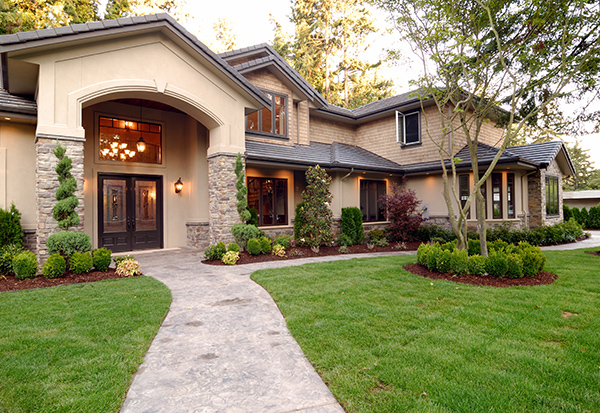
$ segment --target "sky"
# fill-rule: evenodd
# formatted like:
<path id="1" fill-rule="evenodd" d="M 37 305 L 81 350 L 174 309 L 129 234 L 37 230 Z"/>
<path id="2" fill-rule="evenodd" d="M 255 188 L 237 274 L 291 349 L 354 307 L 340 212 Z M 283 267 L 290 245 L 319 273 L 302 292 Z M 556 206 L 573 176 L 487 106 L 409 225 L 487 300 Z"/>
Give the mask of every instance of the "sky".
<path id="1" fill-rule="evenodd" d="M 272 43 L 274 32 L 274 27 L 270 20 L 270 15 L 283 26 L 284 30 L 291 34 L 294 26 L 289 22 L 289 15 L 291 11 L 291 1 L 285 0 L 255 0 L 251 2 L 239 0 L 187 0 L 185 10 L 191 18 L 186 22 L 182 22 L 183 26 L 210 47 L 215 41 L 213 27 L 214 22 L 223 17 L 232 22 L 237 38 L 237 48 L 263 43 Z M 382 76 L 392 79 L 396 87 L 396 92 L 401 93 L 410 90 L 408 81 L 416 75 L 419 67 L 418 62 L 411 60 L 408 50 L 402 65 L 383 65 Z M 370 40 L 371 45 L 364 57 L 370 61 L 377 61 L 385 56 L 384 49 L 407 48 L 398 39 L 398 35 L 392 29 L 391 33 L 380 33 L 373 35 Z M 600 133 L 579 137 L 582 147 L 588 149 L 592 160 L 595 164 L 596 168 L 600 168 Z M 376 18 L 378 27 L 391 27 L 386 21 L 386 14 L 377 10 L 372 11 Z"/>

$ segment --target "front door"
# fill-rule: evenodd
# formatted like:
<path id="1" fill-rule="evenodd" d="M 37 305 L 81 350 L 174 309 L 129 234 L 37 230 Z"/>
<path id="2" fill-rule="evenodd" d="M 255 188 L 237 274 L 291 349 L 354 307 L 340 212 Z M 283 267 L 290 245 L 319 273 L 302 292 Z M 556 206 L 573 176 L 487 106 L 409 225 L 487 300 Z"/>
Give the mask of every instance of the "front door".
<path id="1" fill-rule="evenodd" d="M 99 181 L 99 237 L 99 245 L 115 252 L 119 252 L 146 249 L 162 248 L 163 244 L 162 178 L 153 176 L 112 175 L 99 174 Z"/>

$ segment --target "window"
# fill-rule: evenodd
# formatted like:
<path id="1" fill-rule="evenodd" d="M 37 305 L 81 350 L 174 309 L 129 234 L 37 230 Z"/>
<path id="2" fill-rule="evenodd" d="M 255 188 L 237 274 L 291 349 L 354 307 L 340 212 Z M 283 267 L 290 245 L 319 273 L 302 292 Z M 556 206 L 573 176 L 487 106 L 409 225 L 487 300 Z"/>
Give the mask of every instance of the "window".
<path id="1" fill-rule="evenodd" d="M 546 215 L 551 216 L 555 216 L 559 215 L 559 196 L 558 177 L 552 176 L 546 176 L 545 180 L 546 188 Z"/>
<path id="2" fill-rule="evenodd" d="M 162 129 L 161 125 L 141 122 L 136 122 L 110 118 L 106 117 L 99 117 L 99 159 L 128 162 L 152 163 L 161 164 L 161 135 Z"/>
<path id="3" fill-rule="evenodd" d="M 510 219 L 515 217 L 515 192 L 514 173 L 507 173 L 507 207 L 508 205 L 507 217 Z"/>
<path id="4" fill-rule="evenodd" d="M 488 217 L 488 212 L 487 208 L 488 204 L 487 197 L 487 186 L 488 182 L 487 180 L 481 185 L 480 190 L 484 200 L 485 219 L 489 218 Z"/>
<path id="5" fill-rule="evenodd" d="M 283 95 L 279 95 L 269 92 L 263 92 L 271 101 L 271 107 L 260 110 L 251 114 L 246 117 L 246 130 L 263 134 L 279 137 L 287 137 L 287 97 Z"/>
<path id="6" fill-rule="evenodd" d="M 407 114 L 404 114 L 400 112 L 396 112 L 396 119 L 397 141 L 403 145 L 412 145 L 421 143 L 420 112 L 415 112 Z"/>
<path id="7" fill-rule="evenodd" d="M 288 223 L 287 214 L 288 207 L 287 202 L 287 179 L 256 178 L 248 177 L 248 205 L 249 209 L 254 209 L 258 215 L 258 226 L 285 225 Z"/>
<path id="8" fill-rule="evenodd" d="M 385 221 L 385 212 L 379 198 L 386 193 L 386 181 L 364 180 L 360 180 L 360 209 L 363 215 L 363 222 Z"/>
<path id="9" fill-rule="evenodd" d="M 493 219 L 502 219 L 503 214 L 502 209 L 502 173 L 492 173 L 492 199 Z"/>
<path id="10" fill-rule="evenodd" d="M 469 179 L 469 175 L 459 175 L 459 192 L 461 208 L 464 208 L 469 197 L 470 193 Z M 467 219 L 470 219 L 470 208 L 466 213 Z"/>

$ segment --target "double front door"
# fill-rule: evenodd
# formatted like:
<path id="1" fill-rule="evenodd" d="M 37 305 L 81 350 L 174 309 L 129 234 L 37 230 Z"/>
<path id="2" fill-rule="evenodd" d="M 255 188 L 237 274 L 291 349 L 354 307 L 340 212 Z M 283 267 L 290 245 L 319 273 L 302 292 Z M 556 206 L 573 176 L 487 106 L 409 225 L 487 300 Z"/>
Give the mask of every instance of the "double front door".
<path id="1" fill-rule="evenodd" d="M 115 252 L 120 252 L 147 249 L 162 248 L 163 219 L 162 196 L 162 178 L 155 176 L 114 175 L 99 174 L 99 189 L 99 245 Z"/>

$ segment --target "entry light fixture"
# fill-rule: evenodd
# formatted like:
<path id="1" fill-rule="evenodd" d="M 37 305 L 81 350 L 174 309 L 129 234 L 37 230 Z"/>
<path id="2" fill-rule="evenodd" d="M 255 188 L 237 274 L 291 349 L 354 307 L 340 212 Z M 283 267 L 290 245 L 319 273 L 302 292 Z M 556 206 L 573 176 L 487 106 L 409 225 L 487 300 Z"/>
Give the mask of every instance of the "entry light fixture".
<path id="1" fill-rule="evenodd" d="M 175 189 L 175 193 L 180 194 L 183 188 L 183 184 L 181 180 L 181 177 L 179 177 L 179 178 L 174 184 Z"/>
<path id="2" fill-rule="evenodd" d="M 141 136 L 137 142 L 137 148 L 138 152 L 144 152 L 146 147 L 146 144 L 143 138 Z"/>

